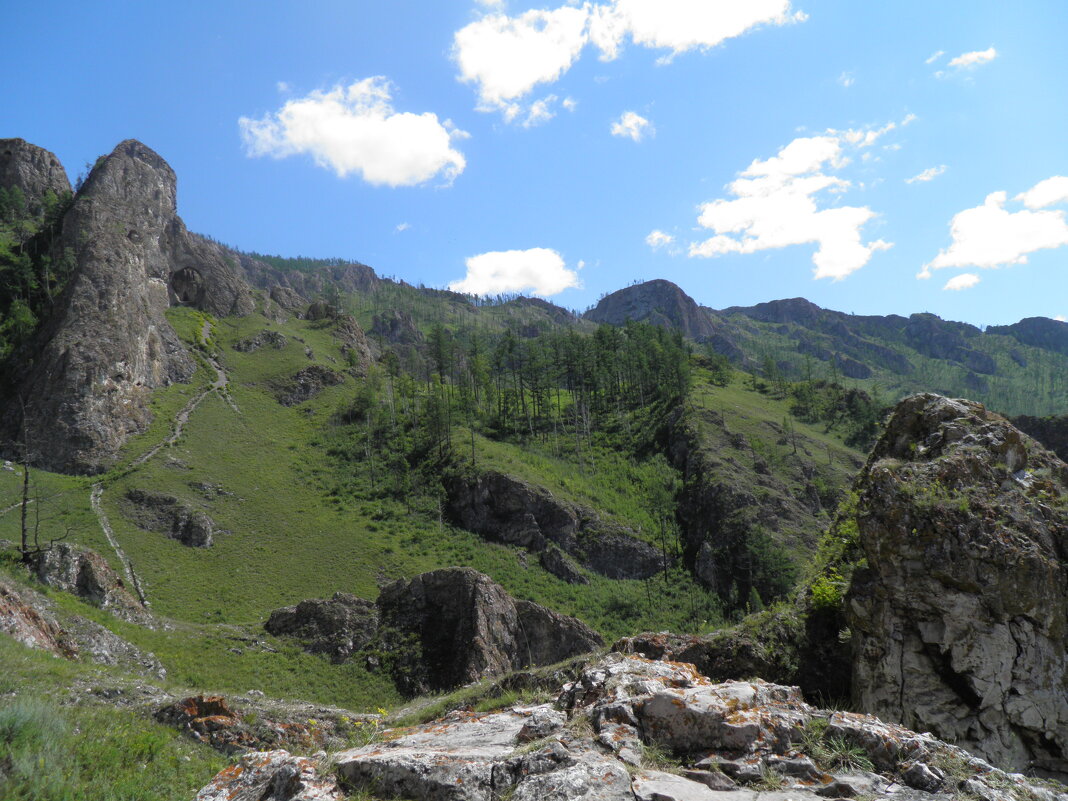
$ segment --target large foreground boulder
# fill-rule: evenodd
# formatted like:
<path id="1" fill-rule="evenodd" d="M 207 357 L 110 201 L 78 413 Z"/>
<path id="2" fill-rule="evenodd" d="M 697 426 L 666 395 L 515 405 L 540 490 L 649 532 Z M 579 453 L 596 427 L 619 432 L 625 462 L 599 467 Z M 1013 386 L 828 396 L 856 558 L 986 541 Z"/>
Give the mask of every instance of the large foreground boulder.
<path id="1" fill-rule="evenodd" d="M 65 542 L 61 542 L 33 555 L 30 566 L 37 580 L 46 585 L 72 594 L 127 621 L 144 624 L 151 622 L 152 616 L 126 586 L 124 581 L 110 566 L 104 558 L 95 552 Z"/>
<path id="2" fill-rule="evenodd" d="M 854 487 L 858 495 L 856 523 L 867 566 L 855 573 L 845 608 L 852 631 L 854 699 L 861 709 L 959 744 L 1008 769 L 1068 773 L 1068 466 L 1004 419 L 973 402 L 925 394 L 900 402 Z"/>
<path id="3" fill-rule="evenodd" d="M 514 600 L 499 584 L 471 568 L 447 568 L 418 575 L 410 581 L 399 580 L 383 588 L 377 602 L 380 614 L 380 635 L 387 650 L 393 651 L 394 676 L 403 692 L 414 694 L 431 690 L 444 690 L 524 667 L 548 664 L 596 649 L 603 644 L 599 635 L 579 620 L 561 615 L 530 602 Z"/>
<path id="4" fill-rule="evenodd" d="M 725 789 L 733 801 L 807 801 L 852 797 L 901 801 L 948 801 L 963 797 L 993 801 L 1068 801 L 1068 794 L 1003 772 L 956 747 L 866 715 L 816 709 L 801 701 L 797 689 L 756 680 L 714 684 L 687 665 L 612 654 L 586 667 L 578 679 L 563 686 L 555 704 L 516 706 L 482 714 L 458 710 L 431 724 L 377 732 L 374 743 L 333 754 L 317 763 L 278 751 L 246 755 L 239 764 L 220 773 L 196 798 L 271 801 L 338 797 L 343 789 L 354 797 L 405 798 L 421 801 L 576 801 L 715 801 Z"/>

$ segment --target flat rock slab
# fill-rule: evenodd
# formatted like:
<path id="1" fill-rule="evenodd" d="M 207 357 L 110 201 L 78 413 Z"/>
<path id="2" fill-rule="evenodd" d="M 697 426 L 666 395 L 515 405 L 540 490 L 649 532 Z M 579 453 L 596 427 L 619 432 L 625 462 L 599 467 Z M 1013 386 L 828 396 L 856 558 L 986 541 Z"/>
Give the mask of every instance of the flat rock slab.
<path id="1" fill-rule="evenodd" d="M 718 801 L 718 794 L 704 785 L 678 775 L 658 771 L 642 770 L 633 777 L 632 788 L 636 801 Z"/>
<path id="2" fill-rule="evenodd" d="M 342 797 L 335 779 L 318 774 L 315 760 L 305 757 L 292 756 L 285 750 L 248 754 L 238 763 L 223 770 L 197 794 L 195 801 L 341 801 Z"/>

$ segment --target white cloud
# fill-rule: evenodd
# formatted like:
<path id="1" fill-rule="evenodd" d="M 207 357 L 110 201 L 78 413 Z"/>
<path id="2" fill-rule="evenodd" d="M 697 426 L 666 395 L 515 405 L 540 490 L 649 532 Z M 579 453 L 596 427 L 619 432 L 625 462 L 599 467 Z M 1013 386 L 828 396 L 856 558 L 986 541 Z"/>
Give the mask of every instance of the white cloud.
<path id="1" fill-rule="evenodd" d="M 651 248 L 656 249 L 671 244 L 675 241 L 675 237 L 661 230 L 654 230 L 649 233 L 645 239 L 646 244 Z"/>
<path id="2" fill-rule="evenodd" d="M 278 81 L 276 84 L 276 88 L 279 93 L 285 93 L 289 92 L 291 87 L 289 83 L 285 81 Z"/>
<path id="3" fill-rule="evenodd" d="M 970 69 L 992 61 L 998 56 L 995 47 L 991 47 L 983 51 L 973 51 L 962 54 L 952 59 L 949 63 L 949 67 L 961 69 Z"/>
<path id="4" fill-rule="evenodd" d="M 842 152 L 846 147 L 861 148 L 869 146 L 894 127 L 892 123 L 879 129 L 838 131 L 830 130 L 826 135 L 797 138 L 781 149 L 776 156 L 762 161 L 756 160 L 727 188 L 733 199 L 719 199 L 702 205 L 698 223 L 716 234 L 705 241 L 691 244 L 690 256 L 712 257 L 729 253 L 749 253 L 811 243 L 819 245 L 813 256 L 815 278 L 841 279 L 864 266 L 876 251 L 891 248 L 891 243 L 879 240 L 863 243 L 860 229 L 876 215 L 870 208 L 849 206 L 821 207 L 824 200 L 820 193 L 842 193 L 850 189 L 851 183 L 830 173 L 846 165 L 849 160 Z"/>
<path id="5" fill-rule="evenodd" d="M 627 36 L 637 45 L 671 51 L 665 59 L 690 50 L 710 48 L 762 24 L 782 25 L 808 18 L 801 12 L 792 13 L 790 0 L 748 0 L 744 3 L 702 0 L 613 0 L 605 3 L 573 2 L 551 10 L 530 10 L 513 17 L 495 9 L 454 33 L 453 57 L 459 68 L 459 80 L 477 85 L 480 111 L 501 111 L 509 122 L 523 115 L 521 100 L 538 85 L 555 82 L 570 69 L 588 43 L 600 50 L 602 61 L 617 58 Z"/>
<path id="6" fill-rule="evenodd" d="M 400 233 L 410 229 L 411 228 L 411 224 L 407 222 L 402 222 L 395 226 L 395 232 Z"/>
<path id="7" fill-rule="evenodd" d="M 539 83 L 553 82 L 571 67 L 587 41 L 588 9 L 565 6 L 551 11 L 531 10 L 515 17 L 492 12 L 455 33 L 453 54 L 460 70 L 460 81 L 477 84 L 481 110 L 501 109 L 505 112 Z"/>
<path id="8" fill-rule="evenodd" d="M 651 136 L 655 134 L 655 129 L 649 120 L 632 111 L 626 111 L 621 115 L 620 119 L 611 125 L 611 135 L 619 137 L 630 138 L 635 142 L 640 142 L 646 135 Z"/>
<path id="9" fill-rule="evenodd" d="M 574 111 L 578 104 L 577 101 L 570 97 L 565 97 L 561 104 L 564 109 L 570 112 Z"/>
<path id="10" fill-rule="evenodd" d="M 1006 265 L 1027 263 L 1029 254 L 1040 250 L 1057 248 L 1068 244 L 1068 224 L 1065 219 L 1065 212 L 1058 210 L 1033 211 L 1029 210 L 1012 211 L 1006 210 L 1007 192 L 1001 191 L 988 194 L 983 205 L 961 211 L 954 216 L 951 222 L 952 243 L 922 269 L 919 278 L 929 277 L 932 269 L 959 267 L 995 268 Z M 1018 197 L 1026 197 L 1041 186 L 1040 184 Z"/>
<path id="11" fill-rule="evenodd" d="M 523 127 L 530 128 L 544 123 L 551 119 L 555 116 L 555 111 L 552 110 L 552 105 L 557 99 L 555 95 L 550 95 L 532 103 L 527 111 L 526 119 L 523 122 Z"/>
<path id="12" fill-rule="evenodd" d="M 971 288 L 978 284 L 981 280 L 978 275 L 971 273 L 964 273 L 951 278 L 943 287 L 943 291 L 960 291 Z"/>
<path id="13" fill-rule="evenodd" d="M 944 173 L 946 169 L 946 165 L 938 165 L 940 166 L 926 168 L 920 173 L 910 178 L 904 179 L 905 184 L 911 184 L 919 182 L 924 183 L 929 182 Z"/>
<path id="14" fill-rule="evenodd" d="M 701 0 L 616 0 L 610 5 L 596 7 L 591 17 L 591 37 L 607 59 L 615 58 L 627 33 L 635 44 L 651 48 L 671 50 L 670 57 L 690 50 L 711 48 L 728 39 L 736 37 L 761 24 L 783 25 L 807 19 L 803 12 L 791 13 L 791 0 L 748 0 L 744 3 Z"/>
<path id="15" fill-rule="evenodd" d="M 851 87 L 855 83 L 855 79 L 852 73 L 846 72 L 842 72 L 837 80 L 839 84 L 846 88 Z"/>
<path id="16" fill-rule="evenodd" d="M 391 85 L 384 77 L 372 77 L 354 83 L 347 87 L 339 85 L 329 90 L 317 90 L 302 98 L 287 101 L 282 108 L 259 119 L 240 117 L 239 123 L 247 155 L 280 158 L 301 154 L 310 154 L 318 165 L 331 169 L 341 178 L 356 171 L 367 183 L 397 187 L 422 184 L 440 176 L 449 184 L 466 166 L 465 156 L 452 146 L 455 139 L 465 138 L 467 134 L 454 128 L 449 120 L 440 122 L 435 114 L 428 112 L 420 114 L 395 111 L 391 103 Z"/>
<path id="17" fill-rule="evenodd" d="M 925 60 L 925 64 L 929 65 L 940 59 L 941 57 L 945 55 L 945 50 L 938 50 Z"/>
<path id="18" fill-rule="evenodd" d="M 503 4 L 503 0 L 477 0 L 481 5 L 494 8 L 499 7 Z"/>
<path id="19" fill-rule="evenodd" d="M 1040 182 L 1026 192 L 1017 195 L 1014 199 L 1021 201 L 1030 209 L 1036 209 L 1068 201 L 1068 177 L 1062 176 L 1054 176 Z"/>
<path id="20" fill-rule="evenodd" d="M 1062 322 L 1068 322 L 1068 318 L 1064 315 L 1058 315 L 1053 318 L 1055 321 Z"/>
<path id="21" fill-rule="evenodd" d="M 568 268 L 560 254 L 554 250 L 543 248 L 490 252 L 466 258 L 467 273 L 464 279 L 451 282 L 448 286 L 449 290 L 479 295 L 529 291 L 536 295 L 547 297 L 580 285 L 577 272 Z"/>

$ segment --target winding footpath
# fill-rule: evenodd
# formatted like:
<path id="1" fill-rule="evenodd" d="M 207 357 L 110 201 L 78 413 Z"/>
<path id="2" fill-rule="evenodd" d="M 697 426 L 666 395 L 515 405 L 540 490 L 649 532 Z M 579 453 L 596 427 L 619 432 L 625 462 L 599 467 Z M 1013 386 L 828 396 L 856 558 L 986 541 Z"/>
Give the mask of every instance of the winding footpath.
<path id="1" fill-rule="evenodd" d="M 205 354 L 207 361 L 216 372 L 216 378 L 211 384 L 198 393 L 175 415 L 173 429 L 170 435 L 137 458 L 130 465 L 132 469 L 142 466 L 166 447 L 171 447 L 179 440 L 192 413 L 211 392 L 218 392 L 231 408 L 235 412 L 240 414 L 240 410 L 228 391 L 229 381 L 226 372 L 214 357 Z M 92 485 L 90 495 L 90 503 L 106 538 L 122 564 L 127 579 L 135 590 L 140 601 L 145 608 L 149 608 L 150 604 L 130 559 L 120 546 L 101 503 L 104 487 L 103 482 L 98 482 Z M 207 341 L 210 334 L 210 324 L 205 320 L 201 333 L 202 340 Z M 16 504 L 0 511 L 0 515 L 17 508 L 21 504 Z"/>

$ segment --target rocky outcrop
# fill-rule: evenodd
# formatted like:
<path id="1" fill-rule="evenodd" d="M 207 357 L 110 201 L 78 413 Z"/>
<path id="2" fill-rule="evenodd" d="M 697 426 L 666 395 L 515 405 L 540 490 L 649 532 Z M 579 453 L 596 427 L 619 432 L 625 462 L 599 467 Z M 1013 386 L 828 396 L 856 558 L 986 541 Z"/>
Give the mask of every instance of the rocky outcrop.
<path id="1" fill-rule="evenodd" d="M 162 533 L 188 547 L 209 547 L 213 545 L 215 528 L 214 521 L 203 511 L 175 496 L 159 492 L 136 489 L 131 489 L 126 492 L 124 508 L 128 515 L 140 529 Z"/>
<path id="2" fill-rule="evenodd" d="M 328 776 L 322 777 L 318 775 L 319 760 L 309 757 L 292 755 L 284 750 L 250 753 L 217 775 L 213 781 L 198 792 L 195 801 L 340 801 L 344 797 L 335 778 Z"/>
<path id="3" fill-rule="evenodd" d="M 269 348 L 277 350 L 283 349 L 286 345 L 288 341 L 287 337 L 280 332 L 271 330 L 265 330 L 237 342 L 233 346 L 234 350 L 241 352 L 248 353 L 254 352 L 263 348 Z"/>
<path id="4" fill-rule="evenodd" d="M 57 656 L 73 659 L 77 651 L 52 616 L 40 610 L 12 584 L 0 578 L 0 632 L 6 634 L 25 646 L 47 651 Z"/>
<path id="5" fill-rule="evenodd" d="M 431 690 L 444 690 L 524 667 L 548 664 L 593 650 L 603 644 L 600 636 L 580 621 L 557 614 L 532 603 L 514 600 L 502 587 L 488 577 L 470 568 L 447 568 L 418 575 L 410 581 L 399 580 L 383 588 L 377 602 L 380 615 L 380 637 L 386 650 L 393 652 L 393 675 L 402 691 L 412 695 Z"/>
<path id="6" fill-rule="evenodd" d="M 189 233 L 176 213 L 176 178 L 164 159 L 137 141 L 127 140 L 94 167 L 63 218 L 61 244 L 73 254 L 75 266 L 72 278 L 12 378 L 9 398 L 22 398 L 27 405 L 23 421 L 20 403 L 9 403 L 3 423 L 9 440 L 20 437 L 30 444 L 36 465 L 64 472 L 97 473 L 112 464 L 129 436 L 145 429 L 150 419 L 147 401 L 153 390 L 189 378 L 196 366 L 163 314 L 169 304 L 190 304 L 219 315 L 249 313 L 254 307 L 250 292 L 225 248 Z"/>
<path id="7" fill-rule="evenodd" d="M 53 601 L 30 589 L 0 578 L 0 631 L 26 646 L 46 651 L 56 656 L 71 660 L 86 661 L 119 668 L 129 673 L 163 679 L 167 672 L 153 654 L 145 652 L 102 626 L 80 615 L 60 610 Z"/>
<path id="8" fill-rule="evenodd" d="M 375 352 L 362 329 L 354 317 L 346 314 L 340 316 L 333 327 L 332 334 L 339 343 L 341 352 L 357 375 L 365 375 L 369 366 L 375 358 Z"/>
<path id="9" fill-rule="evenodd" d="M 282 308 L 292 313 L 303 312 L 307 305 L 307 301 L 291 288 L 275 285 L 270 288 L 269 294 L 270 298 Z"/>
<path id="10" fill-rule="evenodd" d="M 278 388 L 276 395 L 279 402 L 285 406 L 293 406 L 304 402 L 316 396 L 326 387 L 339 385 L 344 382 L 344 376 L 338 372 L 317 364 L 303 368 L 286 383 Z"/>
<path id="11" fill-rule="evenodd" d="M 803 702 L 796 689 L 755 680 L 714 684 L 687 665 L 613 655 L 588 666 L 577 680 L 564 685 L 554 705 L 516 706 L 485 714 L 458 711 L 430 724 L 383 732 L 369 745 L 336 753 L 328 764 L 313 765 L 281 752 L 251 754 L 218 775 L 197 799 L 247 798 L 252 799 L 319 798 L 331 795 L 272 795 L 275 786 L 289 782 L 293 793 L 330 793 L 344 786 L 350 791 L 431 801 L 494 801 L 503 797 L 527 801 L 714 801 L 724 789 L 737 801 L 802 801 L 854 797 L 900 801 L 947 801 L 964 796 L 992 801 L 1066 801 L 1068 794 L 1002 771 L 953 746 L 866 715 L 816 709 Z"/>
<path id="12" fill-rule="evenodd" d="M 859 496 L 856 519 L 867 567 L 856 571 L 845 605 L 852 632 L 854 698 L 860 708 L 960 744 L 1010 769 L 1068 773 L 1068 608 L 1068 466 L 980 403 L 919 394 L 900 402 L 854 487 Z"/>
<path id="13" fill-rule="evenodd" d="M 699 340 L 707 339 L 716 333 L 716 328 L 704 310 L 678 286 L 667 280 L 657 279 L 652 281 L 630 286 L 612 293 L 601 299 L 595 307 L 584 314 L 584 318 L 593 322 L 620 326 L 629 321 L 646 322 L 668 328 L 680 330 L 684 336 Z"/>
<path id="14" fill-rule="evenodd" d="M 0 139 L 0 187 L 8 190 L 17 189 L 22 195 L 26 204 L 26 211 L 33 216 L 43 212 L 45 196 L 49 193 L 59 197 L 70 191 L 71 187 L 65 170 L 55 155 L 48 151 L 19 138 Z"/>
<path id="15" fill-rule="evenodd" d="M 378 613 L 375 604 L 348 593 L 337 592 L 331 599 L 311 599 L 302 601 L 298 604 L 273 611 L 265 625 L 265 630 L 272 635 L 293 637 L 302 641 L 309 652 L 327 654 L 336 662 L 344 661 L 374 638 L 378 622 Z"/>
<path id="16" fill-rule="evenodd" d="M 540 555 L 554 546 L 574 558 L 585 567 L 612 579 L 644 579 L 663 571 L 671 560 L 650 544 L 640 540 L 623 527 L 606 523 L 590 509 L 555 498 L 549 491 L 496 471 L 487 471 L 474 475 L 449 475 L 443 481 L 447 497 L 447 513 L 455 524 L 496 542 L 520 546 Z M 564 580 L 575 583 L 574 573 L 552 555 L 542 563 L 551 572 Z"/>
<path id="17" fill-rule="evenodd" d="M 66 543 L 60 542 L 33 556 L 30 567 L 38 581 L 46 585 L 72 594 L 127 621 L 138 623 L 151 622 L 151 616 L 126 587 L 122 579 L 98 553 Z"/>

